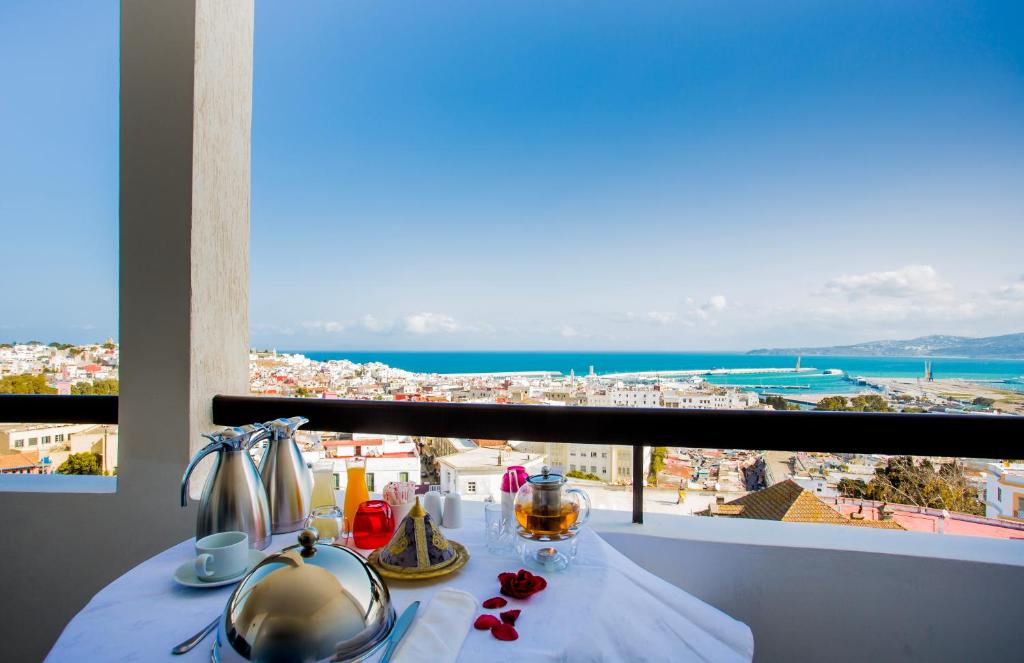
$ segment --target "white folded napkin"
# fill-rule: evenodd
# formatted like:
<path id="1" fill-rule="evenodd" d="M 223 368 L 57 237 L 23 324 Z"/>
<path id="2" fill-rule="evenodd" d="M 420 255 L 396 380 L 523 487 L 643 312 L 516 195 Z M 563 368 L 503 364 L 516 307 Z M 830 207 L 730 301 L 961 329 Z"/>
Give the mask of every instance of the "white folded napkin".
<path id="1" fill-rule="evenodd" d="M 411 628 L 399 645 L 392 659 L 395 663 L 454 663 L 457 658 L 474 619 L 477 603 L 474 596 L 464 591 L 447 588 L 437 592 L 426 607 L 416 617 Z"/>

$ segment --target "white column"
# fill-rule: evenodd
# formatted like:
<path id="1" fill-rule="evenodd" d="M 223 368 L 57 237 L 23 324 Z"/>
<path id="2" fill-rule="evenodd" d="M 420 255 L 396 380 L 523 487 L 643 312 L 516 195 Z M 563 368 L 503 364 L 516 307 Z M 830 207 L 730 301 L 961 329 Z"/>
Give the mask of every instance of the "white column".
<path id="1" fill-rule="evenodd" d="M 142 560 L 194 534 L 194 510 L 178 507 L 178 481 L 202 430 L 210 430 L 211 396 L 217 393 L 247 393 L 248 350 L 248 240 L 253 20 L 253 0 L 124 0 L 121 5 L 119 311 L 121 353 L 117 492 L 113 494 L 1 494 L 0 507 L 4 515 L 4 536 L 0 538 L 0 556 L 8 567 L 26 571 L 5 576 L 5 602 L 14 607 L 0 623 L 5 660 L 41 660 L 66 623 L 99 589 Z"/>

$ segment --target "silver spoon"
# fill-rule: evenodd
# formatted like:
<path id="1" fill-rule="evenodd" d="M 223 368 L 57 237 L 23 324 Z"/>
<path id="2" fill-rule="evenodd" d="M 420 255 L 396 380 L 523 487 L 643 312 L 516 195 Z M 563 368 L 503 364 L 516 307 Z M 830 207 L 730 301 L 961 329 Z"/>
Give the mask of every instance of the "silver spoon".
<path id="1" fill-rule="evenodd" d="M 172 655 L 181 655 L 191 650 L 197 645 L 211 632 L 217 627 L 220 617 L 218 616 L 200 631 L 186 640 L 175 646 L 171 651 Z"/>

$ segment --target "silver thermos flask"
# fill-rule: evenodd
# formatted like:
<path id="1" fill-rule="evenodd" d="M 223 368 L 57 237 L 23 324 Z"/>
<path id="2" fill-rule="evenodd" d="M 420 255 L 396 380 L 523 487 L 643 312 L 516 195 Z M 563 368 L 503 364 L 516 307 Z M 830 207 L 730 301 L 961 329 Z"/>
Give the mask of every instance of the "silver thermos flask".
<path id="1" fill-rule="evenodd" d="M 241 531 L 248 534 L 250 548 L 265 549 L 271 541 L 271 521 L 267 495 L 249 451 L 251 446 L 270 435 L 270 431 L 262 426 L 228 427 L 219 433 L 203 435 L 212 441 L 194 456 L 186 469 L 181 482 L 181 506 L 188 506 L 188 484 L 191 473 L 205 456 L 216 453 L 213 466 L 205 484 L 200 500 L 197 518 L 196 539 L 215 533 L 229 531 Z"/>
<path id="2" fill-rule="evenodd" d="M 278 418 L 264 425 L 270 432 L 266 449 L 259 463 L 259 473 L 269 501 L 272 532 L 276 534 L 293 532 L 302 529 L 311 510 L 313 478 L 302 457 L 295 440 L 295 433 L 298 427 L 308 422 L 305 417 Z"/>

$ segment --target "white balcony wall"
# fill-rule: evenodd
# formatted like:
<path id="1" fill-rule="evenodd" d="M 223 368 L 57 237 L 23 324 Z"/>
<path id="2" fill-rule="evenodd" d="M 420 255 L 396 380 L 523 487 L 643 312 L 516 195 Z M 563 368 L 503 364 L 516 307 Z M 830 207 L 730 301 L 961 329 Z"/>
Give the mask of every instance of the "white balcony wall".
<path id="1" fill-rule="evenodd" d="M 611 545 L 643 567 L 751 626 L 755 638 L 755 661 L 827 661 L 831 663 L 874 661 L 1021 661 L 1019 625 L 1024 584 L 1024 550 L 1021 541 L 769 521 L 646 514 L 644 525 L 631 525 L 621 512 L 596 512 L 591 523 Z"/>

